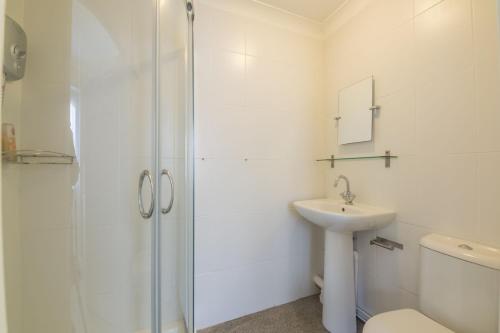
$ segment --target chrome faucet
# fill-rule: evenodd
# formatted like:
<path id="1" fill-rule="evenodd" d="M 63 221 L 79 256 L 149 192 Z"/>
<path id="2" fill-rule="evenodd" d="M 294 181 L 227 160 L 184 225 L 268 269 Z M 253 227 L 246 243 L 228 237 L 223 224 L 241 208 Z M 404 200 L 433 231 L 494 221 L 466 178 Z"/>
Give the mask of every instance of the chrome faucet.
<path id="1" fill-rule="evenodd" d="M 341 193 L 340 192 L 340 196 L 344 199 L 346 205 L 353 205 L 353 202 L 356 196 L 350 191 L 350 183 L 348 179 L 348 178 L 343 175 L 341 175 L 335 180 L 334 184 L 334 187 L 337 187 L 340 181 L 340 180 L 344 180 L 346 183 L 346 191 Z"/>

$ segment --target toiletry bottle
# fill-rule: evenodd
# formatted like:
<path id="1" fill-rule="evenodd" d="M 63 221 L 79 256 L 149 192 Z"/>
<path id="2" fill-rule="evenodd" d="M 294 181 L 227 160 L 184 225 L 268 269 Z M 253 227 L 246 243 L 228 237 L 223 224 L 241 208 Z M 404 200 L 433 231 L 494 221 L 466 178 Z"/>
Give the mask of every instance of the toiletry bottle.
<path id="1" fill-rule="evenodd" d="M 7 160 L 11 160 L 15 158 L 14 154 L 16 150 L 16 145 L 15 128 L 13 124 L 7 123 L 3 123 L 2 126 L 2 155 L 6 157 Z"/>

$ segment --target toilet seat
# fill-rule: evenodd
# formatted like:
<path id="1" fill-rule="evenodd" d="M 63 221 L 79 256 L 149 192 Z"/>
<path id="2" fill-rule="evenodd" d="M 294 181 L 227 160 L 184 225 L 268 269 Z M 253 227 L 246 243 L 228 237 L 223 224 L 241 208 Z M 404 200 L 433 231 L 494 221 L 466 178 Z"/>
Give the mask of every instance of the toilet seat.
<path id="1" fill-rule="evenodd" d="M 421 332 L 430 333 L 454 333 L 453 331 L 437 323 L 431 319 L 416 311 L 411 309 L 402 309 L 404 310 L 391 311 L 377 315 L 368 320 L 364 326 L 363 333 L 423 333 Z"/>

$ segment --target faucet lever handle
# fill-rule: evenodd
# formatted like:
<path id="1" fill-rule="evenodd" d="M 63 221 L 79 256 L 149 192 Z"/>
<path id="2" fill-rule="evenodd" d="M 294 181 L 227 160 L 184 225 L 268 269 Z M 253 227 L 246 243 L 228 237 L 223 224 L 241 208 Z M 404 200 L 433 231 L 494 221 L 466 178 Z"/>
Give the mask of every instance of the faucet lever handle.
<path id="1" fill-rule="evenodd" d="M 349 191 L 345 191 L 345 192 L 340 193 L 340 195 L 347 205 L 352 205 L 354 200 L 355 200 L 356 196 L 356 195 Z"/>

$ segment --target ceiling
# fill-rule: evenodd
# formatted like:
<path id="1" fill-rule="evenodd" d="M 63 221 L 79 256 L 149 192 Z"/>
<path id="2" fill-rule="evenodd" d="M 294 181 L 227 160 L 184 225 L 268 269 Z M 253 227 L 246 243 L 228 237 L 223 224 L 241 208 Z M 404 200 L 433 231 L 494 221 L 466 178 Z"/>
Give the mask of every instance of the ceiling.
<path id="1" fill-rule="evenodd" d="M 320 22 L 324 22 L 331 14 L 345 2 L 345 0 L 258 0 L 259 2 L 275 7 L 312 20 Z"/>

